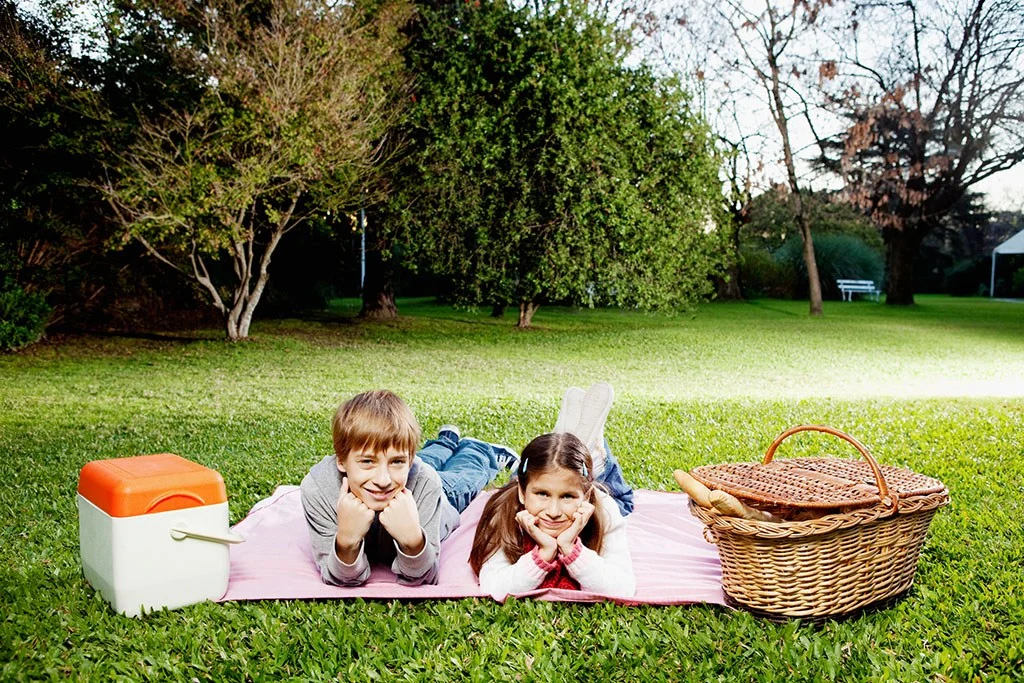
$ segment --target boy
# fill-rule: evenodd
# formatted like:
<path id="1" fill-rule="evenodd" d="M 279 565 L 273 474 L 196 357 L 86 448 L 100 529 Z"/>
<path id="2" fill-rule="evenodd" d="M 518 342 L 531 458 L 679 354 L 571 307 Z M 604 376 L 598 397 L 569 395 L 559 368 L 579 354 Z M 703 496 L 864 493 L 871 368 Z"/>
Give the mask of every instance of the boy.
<path id="1" fill-rule="evenodd" d="M 412 586 L 437 583 L 440 543 L 459 525 L 459 515 L 501 468 L 516 468 L 519 457 L 506 447 L 460 437 L 457 428 L 448 425 L 417 454 L 421 428 L 407 405 L 393 392 L 380 390 L 360 394 L 339 406 L 331 425 L 335 453 L 315 465 L 301 482 L 300 492 L 315 559 L 325 583 L 347 586 L 363 585 L 369 576 L 372 562 L 389 563 L 400 584 Z"/>

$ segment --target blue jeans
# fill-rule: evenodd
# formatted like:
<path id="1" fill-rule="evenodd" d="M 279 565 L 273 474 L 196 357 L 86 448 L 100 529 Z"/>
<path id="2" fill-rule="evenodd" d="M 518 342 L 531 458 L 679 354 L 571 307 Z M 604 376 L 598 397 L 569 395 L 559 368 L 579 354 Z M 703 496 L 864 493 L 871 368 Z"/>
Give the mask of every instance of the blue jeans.
<path id="1" fill-rule="evenodd" d="M 609 494 L 615 501 L 618 506 L 623 517 L 631 513 L 634 508 L 634 495 L 633 488 L 625 481 L 621 465 L 613 456 L 607 441 L 604 441 L 604 449 L 606 454 L 605 471 L 595 480 L 599 483 L 603 484 Z"/>
<path id="2" fill-rule="evenodd" d="M 496 452 L 492 445 L 482 441 L 464 438 L 457 441 L 449 438 L 436 438 L 428 441 L 417 454 L 424 462 L 432 467 L 440 476 L 444 492 L 448 500 L 457 512 L 461 513 L 502 468 L 498 465 Z"/>

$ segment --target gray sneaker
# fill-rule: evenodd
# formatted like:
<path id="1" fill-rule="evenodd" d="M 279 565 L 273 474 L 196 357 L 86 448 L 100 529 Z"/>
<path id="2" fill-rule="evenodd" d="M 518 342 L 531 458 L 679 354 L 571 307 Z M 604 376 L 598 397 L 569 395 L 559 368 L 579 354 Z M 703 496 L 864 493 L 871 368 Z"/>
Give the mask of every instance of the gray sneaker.
<path id="1" fill-rule="evenodd" d="M 460 439 L 460 431 L 458 427 L 450 424 L 446 424 L 441 427 L 438 433 L 438 439 L 450 441 L 457 444 Z"/>
<path id="2" fill-rule="evenodd" d="M 520 459 L 518 454 L 507 446 L 496 444 L 491 444 L 493 450 L 495 454 L 498 465 L 505 469 L 516 471 L 519 465 Z"/>

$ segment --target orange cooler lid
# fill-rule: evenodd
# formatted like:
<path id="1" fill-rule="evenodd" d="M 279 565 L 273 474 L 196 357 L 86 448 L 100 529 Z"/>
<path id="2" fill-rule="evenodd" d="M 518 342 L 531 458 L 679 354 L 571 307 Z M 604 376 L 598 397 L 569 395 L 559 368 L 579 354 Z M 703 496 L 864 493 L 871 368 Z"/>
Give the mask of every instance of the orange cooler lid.
<path id="1" fill-rule="evenodd" d="M 226 502 L 226 489 L 222 478 L 218 472 L 173 454 L 160 454 L 92 461 L 82 468 L 77 492 L 112 517 L 125 517 L 190 508 Z"/>

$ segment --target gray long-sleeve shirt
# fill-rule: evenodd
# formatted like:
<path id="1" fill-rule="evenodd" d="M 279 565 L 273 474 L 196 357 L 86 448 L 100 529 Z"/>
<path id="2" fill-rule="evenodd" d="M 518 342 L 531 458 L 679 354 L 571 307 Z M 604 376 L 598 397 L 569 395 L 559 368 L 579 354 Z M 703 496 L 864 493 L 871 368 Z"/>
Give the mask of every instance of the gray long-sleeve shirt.
<path id="1" fill-rule="evenodd" d="M 335 548 L 335 538 L 338 526 L 336 506 L 341 488 L 342 477 L 337 467 L 335 455 L 329 455 L 315 465 L 300 483 L 300 494 L 315 559 L 324 582 L 333 585 L 352 586 L 364 584 L 370 574 L 372 562 L 390 564 L 400 583 L 406 585 L 437 584 L 440 542 L 459 526 L 459 515 L 445 497 L 438 472 L 415 457 L 406 484 L 415 501 L 425 541 L 424 549 L 416 557 L 402 553 L 397 544 L 379 521 L 379 512 L 375 517 L 364 539 L 354 564 L 345 564 L 338 558 Z"/>

